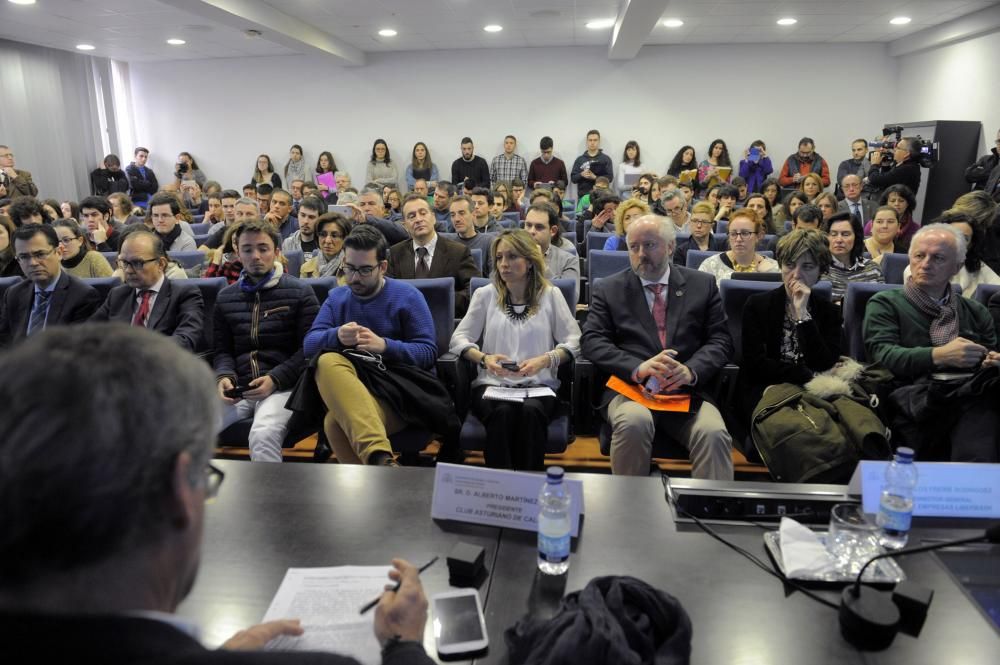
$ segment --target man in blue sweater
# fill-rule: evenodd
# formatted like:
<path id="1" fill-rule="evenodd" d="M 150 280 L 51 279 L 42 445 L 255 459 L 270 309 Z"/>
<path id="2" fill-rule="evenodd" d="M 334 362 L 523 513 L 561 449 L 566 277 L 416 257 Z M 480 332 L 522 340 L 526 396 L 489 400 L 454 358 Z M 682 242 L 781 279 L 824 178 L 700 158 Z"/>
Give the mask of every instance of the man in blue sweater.
<path id="1" fill-rule="evenodd" d="M 325 353 L 350 349 L 371 357 L 371 362 L 414 365 L 424 369 L 433 368 L 437 354 L 433 319 L 425 299 L 417 289 L 404 281 L 385 278 L 388 265 L 388 246 L 382 234 L 370 225 L 355 226 L 344 242 L 346 285 L 330 292 L 304 341 L 304 351 L 307 356 L 321 355 L 317 363 L 316 384 L 328 411 L 324 423 L 325 433 L 339 462 L 397 466 L 388 437 L 407 425 L 384 401 L 373 396 L 362 382 L 352 362 L 341 353 Z"/>

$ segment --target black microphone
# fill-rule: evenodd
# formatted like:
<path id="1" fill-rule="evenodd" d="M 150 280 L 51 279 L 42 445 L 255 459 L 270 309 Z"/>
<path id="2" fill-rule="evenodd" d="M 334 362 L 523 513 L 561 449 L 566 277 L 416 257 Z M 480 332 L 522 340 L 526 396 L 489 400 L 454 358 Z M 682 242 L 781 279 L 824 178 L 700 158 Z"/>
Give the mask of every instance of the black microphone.
<path id="1" fill-rule="evenodd" d="M 855 582 L 843 590 L 839 614 L 841 632 L 846 640 L 861 649 L 878 650 L 887 648 L 892 642 L 900 627 L 901 617 L 900 609 L 889 593 L 861 585 L 862 576 L 869 565 L 880 559 L 936 550 L 958 545 L 980 542 L 1000 543 L 1000 523 L 990 526 L 982 535 L 883 553 L 870 558 L 860 570 Z M 930 602 L 930 593 L 926 593 L 921 608 L 924 613 Z"/>

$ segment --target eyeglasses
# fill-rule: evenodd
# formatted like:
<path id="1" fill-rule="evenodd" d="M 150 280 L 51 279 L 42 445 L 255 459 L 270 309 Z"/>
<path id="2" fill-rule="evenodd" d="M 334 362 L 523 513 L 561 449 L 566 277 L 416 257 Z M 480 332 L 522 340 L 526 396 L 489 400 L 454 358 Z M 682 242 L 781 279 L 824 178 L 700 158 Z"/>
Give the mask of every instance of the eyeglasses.
<path id="1" fill-rule="evenodd" d="M 41 261 L 47 258 L 55 252 L 55 248 L 46 251 L 41 250 L 25 254 L 17 254 L 16 258 L 19 262 L 26 263 L 32 261 L 32 260 Z"/>
<path id="2" fill-rule="evenodd" d="M 357 275 L 359 274 L 364 277 L 371 276 L 378 266 L 362 266 L 356 267 L 349 264 L 344 264 L 344 270 L 347 275 Z"/>
<path id="3" fill-rule="evenodd" d="M 75 240 L 77 240 L 81 238 L 78 236 L 70 236 L 72 237 L 61 238 L 57 241 L 61 245 L 65 245 Z"/>
<path id="4" fill-rule="evenodd" d="M 0 154 L 0 158 L 13 158 L 14 154 L 10 152 L 6 153 Z M 1000 141 L 997 142 L 1000 143 Z"/>
<path id="5" fill-rule="evenodd" d="M 224 472 L 220 469 L 209 463 L 205 468 L 206 482 L 205 488 L 206 494 L 206 501 L 210 501 L 216 498 L 218 494 L 225 476 Z"/>
<path id="6" fill-rule="evenodd" d="M 729 238 L 734 239 L 746 239 L 757 234 L 753 231 L 732 231 L 728 233 Z"/>
<path id="7" fill-rule="evenodd" d="M 689 221 L 689 225 L 702 227 L 703 226 L 712 226 L 712 220 L 706 220 L 692 219 Z"/>
<path id="8" fill-rule="evenodd" d="M 117 262 L 118 267 L 123 270 L 130 268 L 136 272 L 141 271 L 147 263 L 158 261 L 158 258 L 152 258 L 150 259 L 143 259 L 125 260 L 119 259 Z"/>

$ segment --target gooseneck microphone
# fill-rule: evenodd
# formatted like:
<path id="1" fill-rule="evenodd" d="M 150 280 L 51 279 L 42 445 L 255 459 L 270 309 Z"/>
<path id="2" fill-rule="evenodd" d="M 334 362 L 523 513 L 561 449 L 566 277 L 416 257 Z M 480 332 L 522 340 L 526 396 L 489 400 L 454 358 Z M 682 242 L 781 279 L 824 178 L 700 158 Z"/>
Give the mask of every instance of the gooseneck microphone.
<path id="1" fill-rule="evenodd" d="M 862 577 L 868 566 L 880 559 L 930 551 L 958 545 L 980 542 L 1000 543 L 1000 522 L 979 535 L 971 537 L 883 553 L 870 558 L 861 569 L 854 583 L 844 589 L 839 610 L 839 618 L 842 636 L 860 649 L 879 650 L 887 648 L 892 642 L 899 629 L 901 618 L 900 609 L 889 592 L 883 592 L 870 587 L 863 587 L 861 583 Z M 926 607 L 931 600 L 928 592 L 921 611 L 926 612 Z"/>

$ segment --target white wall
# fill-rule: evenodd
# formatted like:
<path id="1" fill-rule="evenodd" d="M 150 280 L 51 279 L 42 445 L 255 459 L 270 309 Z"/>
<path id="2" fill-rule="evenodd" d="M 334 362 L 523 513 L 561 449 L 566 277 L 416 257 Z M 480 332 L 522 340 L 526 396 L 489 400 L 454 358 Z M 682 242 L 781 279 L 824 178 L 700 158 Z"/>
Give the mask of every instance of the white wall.
<path id="1" fill-rule="evenodd" d="M 606 150 L 617 165 L 627 139 L 639 140 L 644 162 L 661 174 L 680 145 L 691 142 L 702 159 L 712 138 L 723 137 L 735 158 L 753 139 L 764 139 L 778 167 L 803 135 L 811 135 L 833 168 L 848 155 L 851 138 L 876 134 L 886 121 L 897 116 L 894 101 L 896 66 L 882 44 L 822 45 L 645 46 L 634 61 L 609 62 L 604 48 L 550 48 L 373 54 L 364 68 L 343 68 L 319 57 L 284 57 L 132 64 L 131 71 L 138 141 L 152 150 L 151 164 L 160 176 L 169 175 L 178 151 L 191 151 L 209 178 L 237 188 L 249 180 L 257 153 L 265 152 L 283 166 L 291 143 L 303 144 L 311 164 L 322 149 L 332 150 L 339 167 L 351 171 L 355 185 L 363 184 L 364 169 L 374 138 L 385 137 L 402 174 L 415 141 L 425 140 L 444 178 L 448 176 L 462 136 L 470 135 L 487 161 L 501 150 L 503 135 L 513 132 L 520 140 L 519 152 L 529 160 L 536 156 L 539 137 L 550 134 L 568 167 L 583 148 L 587 129 L 600 129 Z M 847 89 L 865 91 L 864 102 L 842 96 Z"/>
<path id="2" fill-rule="evenodd" d="M 951 120 L 971 120 L 984 122 L 985 141 L 979 154 L 984 154 L 991 147 L 1000 126 L 1000 31 L 980 37 L 940 48 L 899 58 L 899 121 Z"/>

